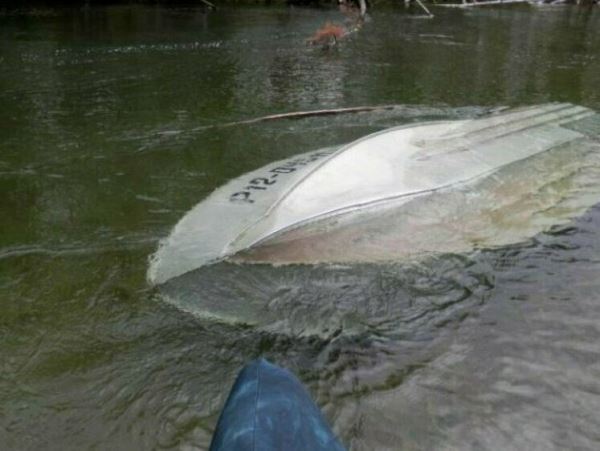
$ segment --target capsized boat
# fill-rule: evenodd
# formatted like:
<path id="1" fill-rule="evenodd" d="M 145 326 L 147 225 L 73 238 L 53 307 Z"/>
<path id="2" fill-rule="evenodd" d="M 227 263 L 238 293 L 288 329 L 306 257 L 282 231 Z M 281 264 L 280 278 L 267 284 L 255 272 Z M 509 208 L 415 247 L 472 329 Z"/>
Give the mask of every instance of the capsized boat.
<path id="1" fill-rule="evenodd" d="M 153 284 L 160 284 L 205 265 L 226 259 L 255 262 L 286 263 L 385 261 L 422 253 L 453 252 L 514 242 L 581 213 L 600 200 L 600 115 L 587 108 L 564 103 L 555 103 L 506 110 L 478 119 L 441 121 L 404 125 L 372 134 L 346 145 L 318 150 L 271 164 L 237 178 L 215 191 L 184 216 L 151 258 L 147 279 Z"/>

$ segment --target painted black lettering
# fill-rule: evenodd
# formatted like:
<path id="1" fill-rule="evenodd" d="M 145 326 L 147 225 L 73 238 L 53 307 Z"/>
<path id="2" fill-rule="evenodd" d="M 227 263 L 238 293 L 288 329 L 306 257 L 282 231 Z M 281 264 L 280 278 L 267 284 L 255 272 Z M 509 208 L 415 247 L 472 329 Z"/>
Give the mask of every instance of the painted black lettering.
<path id="1" fill-rule="evenodd" d="M 230 201 L 235 202 L 241 202 L 252 203 L 255 201 L 251 199 L 250 198 L 251 193 L 248 191 L 241 191 L 235 193 L 230 196 Z"/>
<path id="2" fill-rule="evenodd" d="M 273 169 L 269 172 L 276 173 L 278 173 L 285 174 L 293 172 L 297 169 L 296 168 L 290 167 L 278 167 Z"/>
<path id="3" fill-rule="evenodd" d="M 256 178 L 251 180 L 250 183 L 255 185 L 259 185 L 263 184 L 267 185 L 271 185 L 277 182 L 273 180 L 269 180 L 268 178 L 259 177 L 261 178 Z"/>

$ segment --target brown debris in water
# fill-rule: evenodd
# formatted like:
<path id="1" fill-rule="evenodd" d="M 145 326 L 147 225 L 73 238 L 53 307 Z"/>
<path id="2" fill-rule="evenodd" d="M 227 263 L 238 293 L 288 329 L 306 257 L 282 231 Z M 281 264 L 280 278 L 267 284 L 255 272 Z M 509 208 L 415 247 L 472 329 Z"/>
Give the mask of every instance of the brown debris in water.
<path id="1" fill-rule="evenodd" d="M 312 37 L 306 41 L 311 45 L 319 45 L 327 47 L 337 44 L 338 40 L 339 40 L 348 34 L 348 30 L 344 26 L 328 22 L 315 32 Z"/>

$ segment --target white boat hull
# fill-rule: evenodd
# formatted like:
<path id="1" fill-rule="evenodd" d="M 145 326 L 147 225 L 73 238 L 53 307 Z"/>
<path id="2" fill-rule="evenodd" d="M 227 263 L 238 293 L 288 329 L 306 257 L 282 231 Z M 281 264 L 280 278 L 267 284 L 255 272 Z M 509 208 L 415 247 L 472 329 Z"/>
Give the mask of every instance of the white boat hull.
<path id="1" fill-rule="evenodd" d="M 551 104 L 505 111 L 482 119 L 437 122 L 397 127 L 373 134 L 345 146 L 320 150 L 272 164 L 235 179 L 216 191 L 190 211 L 177 225 L 152 258 L 148 276 L 151 283 L 159 284 L 204 265 L 228 258 L 243 261 L 278 263 L 384 261 L 433 252 L 463 252 L 476 247 L 489 247 L 518 241 L 579 214 L 600 199 L 599 149 L 600 117 L 589 109 L 568 104 Z"/>

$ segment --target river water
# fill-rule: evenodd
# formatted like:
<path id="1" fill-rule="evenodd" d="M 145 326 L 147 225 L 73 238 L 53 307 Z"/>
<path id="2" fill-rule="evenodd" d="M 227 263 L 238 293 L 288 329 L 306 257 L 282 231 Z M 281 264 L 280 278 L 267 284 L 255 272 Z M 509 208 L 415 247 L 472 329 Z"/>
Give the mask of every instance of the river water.
<path id="1" fill-rule="evenodd" d="M 244 362 L 261 355 L 298 373 L 343 441 L 352 450 L 501 450 L 599 449 L 600 436 L 600 204 L 573 221 L 513 245 L 394 264 L 287 266 L 220 264 L 210 268 L 190 296 L 171 304 L 145 281 L 149 255 L 186 211 L 225 181 L 266 163 L 310 150 L 343 143 L 388 126 L 420 120 L 473 117 L 499 106 L 565 101 L 600 109 L 600 8 L 550 7 L 482 8 L 462 11 L 436 8 L 433 20 L 400 8 L 377 9 L 361 30 L 330 51 L 307 46 L 305 40 L 326 21 L 344 21 L 338 10 L 256 6 L 225 8 L 213 13 L 189 7 L 117 6 L 93 8 L 0 10 L 0 448 L 10 450 L 149 449 L 205 449 L 233 379 Z M 273 309 L 293 305 L 284 320 L 258 327 L 214 321 L 196 314 L 196 304 L 226 300 L 240 304 L 267 299 Z M 278 112 L 375 104 L 399 104 L 396 110 L 228 127 L 204 127 Z"/>

